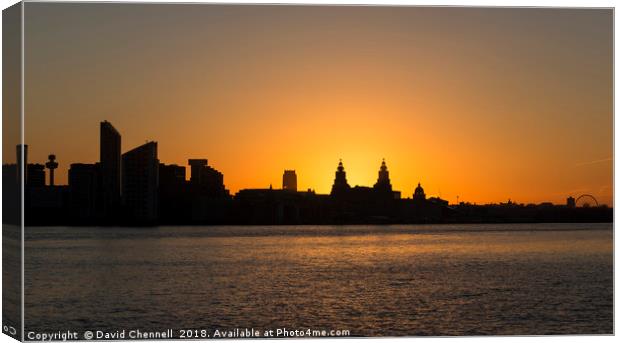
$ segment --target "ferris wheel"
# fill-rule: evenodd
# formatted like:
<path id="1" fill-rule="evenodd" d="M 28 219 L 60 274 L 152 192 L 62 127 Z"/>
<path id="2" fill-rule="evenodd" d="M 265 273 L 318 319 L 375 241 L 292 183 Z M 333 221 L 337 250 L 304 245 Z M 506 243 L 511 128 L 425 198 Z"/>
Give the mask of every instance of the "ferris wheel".
<path id="1" fill-rule="evenodd" d="M 595 208 L 599 206 L 599 204 L 595 197 L 589 194 L 583 194 L 576 198 L 575 202 L 575 206 L 578 207 L 592 207 L 594 203 Z"/>

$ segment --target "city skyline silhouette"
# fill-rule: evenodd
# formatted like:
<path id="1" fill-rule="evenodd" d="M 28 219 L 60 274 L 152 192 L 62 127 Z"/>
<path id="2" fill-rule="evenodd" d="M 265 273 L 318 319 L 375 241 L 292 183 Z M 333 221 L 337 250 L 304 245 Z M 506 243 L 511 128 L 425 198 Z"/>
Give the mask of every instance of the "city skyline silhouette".
<path id="1" fill-rule="evenodd" d="M 395 189 L 414 190 L 420 180 L 428 193 L 447 199 L 483 203 L 507 201 L 507 197 L 526 203 L 563 203 L 567 194 L 593 193 L 601 203 L 612 205 L 612 15 L 606 9 L 538 9 L 309 6 L 155 5 L 145 10 L 130 4 L 91 5 L 28 3 L 29 21 L 25 23 L 25 49 L 30 52 L 25 62 L 25 141 L 34 148 L 30 159 L 44 162 L 51 151 L 58 155 L 57 184 L 67 184 L 68 161 L 96 162 L 96 129 L 91 125 L 104 117 L 122 130 L 124 150 L 150 140 L 158 140 L 160 160 L 184 166 L 186 159 L 207 156 L 227 177 L 227 187 L 234 193 L 241 189 L 280 183 L 282 169 L 299 169 L 298 187 L 328 194 L 335 160 L 345 158 L 351 185 L 370 185 L 375 183 L 377 163 L 385 157 L 395 172 L 391 179 Z M 4 154 L 12 159 L 13 149 L 7 146 Z M 57 127 L 46 125 L 53 117 Z"/>
<path id="2" fill-rule="evenodd" d="M 67 186 L 67 184 L 58 184 L 55 180 L 55 171 L 60 164 L 56 161 L 56 155 L 52 153 L 48 155 L 48 161 L 26 161 L 29 167 L 39 172 L 31 175 L 26 172 L 27 177 L 32 175 L 36 179 L 35 184 L 39 186 Z M 111 123 L 106 120 L 101 122 L 100 139 L 100 160 L 97 164 L 101 164 L 101 161 L 108 160 L 114 157 L 109 157 L 109 145 L 113 144 L 118 151 L 118 156 L 121 157 L 121 136 Z M 174 176 L 181 180 L 186 181 L 191 181 L 191 169 L 194 163 L 206 166 L 208 165 L 208 159 L 196 159 L 188 158 L 186 164 L 167 164 L 163 161 L 157 159 L 157 163 L 162 165 L 183 168 L 183 172 Z M 281 187 L 273 187 L 273 183 L 270 183 L 268 188 L 273 189 L 290 190 L 295 192 L 306 190 L 297 188 L 297 175 L 295 169 L 284 169 Z M 392 192 L 392 187 L 388 172 L 385 158 L 382 158 L 379 169 L 379 176 L 374 186 L 375 188 L 382 183 L 387 183 L 384 187 L 389 187 L 389 191 Z M 334 194 L 334 187 L 343 181 L 347 188 L 351 188 L 346 179 L 339 179 L 338 174 L 344 174 L 344 163 L 342 158 L 339 158 L 336 170 L 337 175 L 331 188 L 331 192 L 327 192 L 322 194 Z M 593 204 L 585 203 L 585 206 L 597 205 L 595 206 L 608 205 L 605 203 L 600 203 L 595 196 L 587 192 L 580 193 L 567 193 L 568 197 L 580 199 L 585 198 L 593 201 Z M 120 174 L 107 183 L 104 183 L 103 192 L 108 193 L 115 188 L 120 189 Z M 417 186 L 412 192 L 405 192 L 397 191 L 399 195 L 406 199 L 415 197 L 418 190 L 424 192 L 421 188 L 421 181 L 418 181 Z M 468 201 L 458 196 L 454 204 L 464 203 L 479 204 L 477 203 Z M 73 161 L 66 163 L 70 166 L 74 165 L 78 166 L 85 165 L 83 161 Z M 106 138 L 107 131 L 113 131 L 119 138 Z M 102 165 L 102 175 L 113 173 L 113 171 L 109 171 Z M 252 187 L 246 189 L 261 189 L 263 185 L 255 185 Z M 316 193 L 315 188 L 309 186 L 306 191 Z M 121 160 L 115 162 L 119 171 L 121 170 Z M 441 194 L 432 194 L 438 198 L 450 202 L 449 200 L 441 198 Z M 519 203 L 514 201 L 509 195 L 507 200 L 512 203 Z M 498 202 L 486 202 L 479 205 L 490 204 L 495 204 Z M 147 140 L 145 144 L 153 143 L 157 144 L 157 141 L 149 141 Z M 113 203 L 119 203 L 120 199 L 109 201 Z M 17 147 L 17 154 L 21 153 L 19 144 Z M 138 148 L 138 147 L 126 151 L 123 155 Z M 70 178 L 70 168 L 68 168 L 68 178 Z M 364 185 L 354 185 L 357 187 L 364 187 Z M 189 169 L 189 173 L 185 172 L 185 168 Z M 5 163 L 3 164 L 10 165 L 16 163 Z M 103 195 L 107 198 L 112 197 L 109 195 Z M 120 193 L 115 196 L 120 198 Z M 559 204 L 567 204 L 565 201 Z M 24 146 L 28 147 L 28 143 Z M 543 203 L 550 203 L 546 201 Z"/>
<path id="3" fill-rule="evenodd" d="M 121 151 L 129 152 L 131 148 L 121 149 L 121 135 L 111 123 L 106 120 L 101 122 L 100 139 L 99 138 L 100 151 L 100 161 L 104 161 L 109 153 L 111 144 L 116 149 L 120 156 Z M 50 153 L 46 161 L 28 161 L 28 163 L 36 165 L 34 168 L 39 165 L 45 169 L 41 171 L 47 175 L 43 179 L 43 184 L 50 186 L 56 185 L 61 186 L 66 186 L 69 182 L 61 184 L 54 182 L 55 169 L 59 168 L 59 163 L 56 159 L 56 154 Z M 566 197 L 578 198 L 585 197 L 590 197 L 596 204 L 596 206 L 603 205 L 611 206 L 605 202 L 599 202 L 595 196 L 596 192 L 592 192 L 586 189 L 572 190 L 566 193 L 566 196 L 562 201 L 555 204 L 566 204 Z M 461 202 L 476 204 L 491 204 L 502 203 L 504 199 L 518 204 L 518 199 L 514 199 L 510 194 L 507 194 L 501 201 L 480 202 L 471 201 L 464 197 L 459 195 L 456 199 L 443 199 L 451 203 L 457 204 Z M 106 182 L 113 182 L 105 187 L 107 193 L 115 187 L 120 189 L 120 175 L 118 179 Z M 297 176 L 294 169 L 288 169 L 284 168 L 284 178 L 286 179 L 288 173 L 292 172 L 294 176 L 295 190 L 297 190 Z M 382 157 L 379 172 L 379 181 L 381 178 L 381 172 L 385 173 L 387 169 L 386 164 L 386 159 Z M 191 167 L 193 161 L 204 161 L 189 158 L 187 163 L 178 165 L 175 163 L 168 164 L 174 166 Z M 402 198 L 411 198 L 415 196 L 415 189 L 410 192 L 408 190 L 402 191 Z M 70 172 L 70 168 L 62 168 L 68 173 L 56 176 L 56 179 L 67 180 Z M 315 188 L 310 185 L 305 190 L 323 194 L 333 194 L 333 184 L 331 192 L 317 192 Z M 267 188 L 265 184 L 256 184 L 245 188 L 248 189 L 254 189 Z M 86 163 L 83 161 L 69 161 L 64 164 L 70 166 L 74 164 Z M 184 173 L 182 179 L 185 181 L 190 181 L 191 173 Z M 343 167 L 343 159 L 339 157 L 337 171 Z M 286 180 L 282 180 L 282 187 L 275 187 L 278 189 L 291 189 L 285 186 Z M 432 193 L 432 196 L 442 199 L 440 190 L 436 193 Z M 117 135 L 119 138 L 105 138 L 110 135 L 108 131 L 114 132 L 113 135 Z M 606 160 L 590 162 L 593 164 L 610 161 Z M 115 162 L 120 171 L 120 160 Z M 268 187 L 272 189 L 274 183 L 270 182 Z M 536 204 L 533 202 L 520 202 L 526 204 Z M 244 189 L 239 189 L 231 194 L 235 194 Z M 421 181 L 418 182 L 416 189 L 420 187 Z M 121 200 L 114 200 L 113 203 L 119 203 Z M 551 201 L 545 200 L 540 203 L 548 203 Z M 364 184 L 355 184 L 355 186 L 363 186 Z M 208 159 L 204 159 L 205 166 Z M 418 177 L 419 180 L 423 179 L 423 177 Z M 300 192 L 305 189 L 299 188 Z M 475 193 L 472 198 L 476 198 Z M 390 192 L 392 187 L 390 183 Z M 105 196 L 110 198 L 110 195 Z"/>
<path id="4" fill-rule="evenodd" d="M 186 165 L 168 164 L 158 158 L 159 143 L 151 140 L 122 153 L 122 135 L 112 123 L 105 120 L 100 122 L 99 161 L 95 163 L 73 162 L 68 171 L 68 185 L 59 185 L 54 182 L 58 165 L 56 154 L 49 154 L 46 164 L 29 161 L 30 149 L 28 145 L 17 145 L 15 153 L 17 164 L 3 164 L 3 181 L 6 185 L 3 197 L 15 196 L 24 185 L 25 224 L 30 225 L 102 225 L 219 224 L 397 224 L 420 223 L 515 222 L 603 222 L 612 220 L 612 209 L 605 204 L 600 204 L 592 194 L 567 195 L 564 205 L 548 202 L 526 204 L 515 201 L 509 196 L 507 202 L 480 204 L 464 201 L 451 202 L 438 196 L 427 194 L 419 181 L 414 191 L 394 189 L 388 165 L 382 158 L 374 186 L 350 185 L 342 158 L 335 169 L 331 191 L 326 195 L 309 188 L 305 190 L 298 189 L 297 170 L 283 169 L 281 187 L 248 187 L 232 194 L 226 187 L 224 174 L 205 158 L 189 158 Z M 8 215 L 19 213 L 7 207 Z"/>

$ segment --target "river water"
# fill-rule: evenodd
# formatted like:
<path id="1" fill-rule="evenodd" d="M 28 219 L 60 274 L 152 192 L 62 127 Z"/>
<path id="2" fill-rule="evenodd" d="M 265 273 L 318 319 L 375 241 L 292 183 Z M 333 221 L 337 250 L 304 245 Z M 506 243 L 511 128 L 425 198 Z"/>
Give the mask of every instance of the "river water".
<path id="1" fill-rule="evenodd" d="M 131 228 L 87 227 L 26 227 L 25 270 L 25 332 L 73 331 L 164 330 L 198 329 L 212 336 L 215 331 L 237 329 L 348 330 L 352 336 L 598 334 L 611 334 L 613 330 L 613 224 L 398 225 L 392 226 L 244 226 Z"/>

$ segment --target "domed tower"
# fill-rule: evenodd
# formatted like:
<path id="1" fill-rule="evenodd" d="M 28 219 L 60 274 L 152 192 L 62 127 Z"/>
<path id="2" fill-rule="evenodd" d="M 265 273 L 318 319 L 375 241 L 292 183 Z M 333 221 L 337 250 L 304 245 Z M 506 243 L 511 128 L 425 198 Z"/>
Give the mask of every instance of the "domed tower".
<path id="1" fill-rule="evenodd" d="M 385 159 L 383 159 L 378 174 L 378 179 L 374 187 L 377 190 L 388 192 L 392 192 L 392 187 L 389 176 L 389 172 L 387 169 L 386 162 L 385 164 Z"/>
<path id="2" fill-rule="evenodd" d="M 340 196 L 346 193 L 350 188 L 350 187 L 346 179 L 346 173 L 342 164 L 342 160 L 340 160 L 337 169 L 335 173 L 335 178 L 334 183 L 332 187 L 331 194 L 333 196 Z"/>
<path id="3" fill-rule="evenodd" d="M 413 196 L 413 200 L 417 202 L 422 202 L 426 200 L 426 196 L 423 189 L 420 184 L 420 183 L 417 184 L 419 185 L 415 188 Z"/>

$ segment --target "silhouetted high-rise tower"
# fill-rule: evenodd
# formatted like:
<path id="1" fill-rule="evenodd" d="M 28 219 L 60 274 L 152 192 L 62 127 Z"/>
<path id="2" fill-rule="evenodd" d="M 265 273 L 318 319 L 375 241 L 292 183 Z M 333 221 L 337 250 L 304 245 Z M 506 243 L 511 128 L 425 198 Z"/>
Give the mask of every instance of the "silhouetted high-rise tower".
<path id="1" fill-rule="evenodd" d="M 103 215 L 108 216 L 117 211 L 120 205 L 121 193 L 121 136 L 111 123 L 104 121 L 100 123 L 100 150 L 101 194 Z"/>
<path id="2" fill-rule="evenodd" d="M 193 184 L 202 184 L 204 175 L 203 171 L 208 165 L 208 159 L 189 159 L 188 163 L 190 166 L 190 182 Z"/>
<path id="3" fill-rule="evenodd" d="M 123 154 L 122 157 L 122 170 L 123 200 L 131 220 L 138 223 L 151 223 L 156 221 L 158 217 L 158 202 L 159 168 L 159 162 L 157 154 L 157 142 L 149 142 Z"/>
<path id="4" fill-rule="evenodd" d="M 334 183 L 332 187 L 331 194 L 333 196 L 340 196 L 345 194 L 351 189 L 347 181 L 346 176 L 342 162 L 342 160 L 340 160 L 335 174 L 335 178 Z"/>
<path id="5" fill-rule="evenodd" d="M 374 186 L 376 190 L 388 192 L 392 192 L 392 187 L 389 176 L 389 172 L 386 165 L 385 160 L 383 160 L 378 173 L 378 179 Z"/>
<path id="6" fill-rule="evenodd" d="M 282 189 L 292 191 L 297 191 L 297 178 L 295 170 L 285 170 L 283 176 L 283 182 Z"/>

